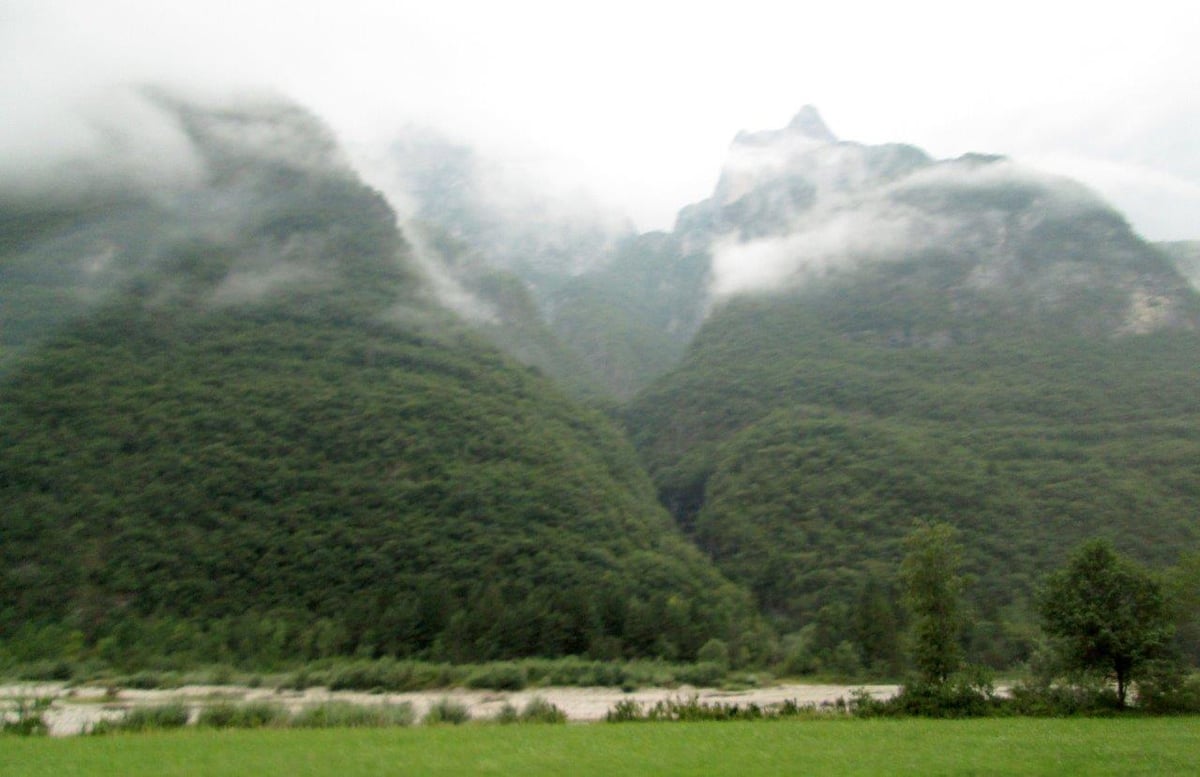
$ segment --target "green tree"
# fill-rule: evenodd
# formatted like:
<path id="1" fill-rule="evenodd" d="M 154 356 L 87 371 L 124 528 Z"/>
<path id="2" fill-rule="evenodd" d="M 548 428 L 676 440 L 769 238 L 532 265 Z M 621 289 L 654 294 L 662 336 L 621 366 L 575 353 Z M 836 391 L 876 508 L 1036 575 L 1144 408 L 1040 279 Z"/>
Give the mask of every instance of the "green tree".
<path id="1" fill-rule="evenodd" d="M 1129 685 L 1150 661 L 1165 654 L 1174 631 L 1172 615 L 1161 583 L 1148 572 L 1130 560 L 1119 555 L 1108 541 L 1097 539 L 1085 543 L 1076 550 L 1065 567 L 1049 576 L 1040 594 L 1039 608 L 1044 630 L 1057 640 L 1057 652 L 1067 668 L 1099 672 L 1116 681 L 1118 704 L 1124 707 Z"/>
<path id="2" fill-rule="evenodd" d="M 962 554 L 957 539 L 957 530 L 943 522 L 917 526 L 905 539 L 906 555 L 900 567 L 904 603 L 910 614 L 909 652 L 922 684 L 942 685 L 959 667 L 962 661 L 961 636 L 965 622 L 961 598 L 965 580 L 959 572 Z"/>

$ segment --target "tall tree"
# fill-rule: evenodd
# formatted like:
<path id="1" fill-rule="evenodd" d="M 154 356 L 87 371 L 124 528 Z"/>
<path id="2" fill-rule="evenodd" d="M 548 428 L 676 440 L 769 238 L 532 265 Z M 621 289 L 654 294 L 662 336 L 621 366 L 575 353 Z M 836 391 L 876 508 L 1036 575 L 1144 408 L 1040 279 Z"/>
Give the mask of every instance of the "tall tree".
<path id="1" fill-rule="evenodd" d="M 1159 657 L 1166 651 L 1174 631 L 1173 618 L 1161 583 L 1142 567 L 1116 553 L 1110 542 L 1098 538 L 1080 546 L 1062 569 L 1049 576 L 1039 596 L 1039 608 L 1044 630 L 1057 640 L 1058 653 L 1068 668 L 1101 672 L 1116 681 L 1118 704 L 1124 707 L 1130 684 L 1149 660 Z"/>
<path id="2" fill-rule="evenodd" d="M 905 604 L 910 614 L 909 652 L 922 683 L 942 684 L 959 668 L 962 658 L 960 639 L 965 622 L 961 598 L 964 580 L 959 571 L 961 564 L 961 552 L 955 528 L 943 523 L 933 523 L 915 528 L 905 540 L 907 552 L 900 569 Z"/>

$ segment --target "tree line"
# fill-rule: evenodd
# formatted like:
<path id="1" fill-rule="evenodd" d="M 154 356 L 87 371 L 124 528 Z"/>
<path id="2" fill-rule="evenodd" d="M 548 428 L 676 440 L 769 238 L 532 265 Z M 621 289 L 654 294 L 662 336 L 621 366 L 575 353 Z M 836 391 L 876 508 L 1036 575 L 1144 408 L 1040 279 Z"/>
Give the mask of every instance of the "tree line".
<path id="1" fill-rule="evenodd" d="M 1092 539 L 1078 546 L 1063 566 L 1046 576 L 1036 594 L 1036 607 L 1045 640 L 1042 653 L 1030 668 L 1032 676 L 1013 687 L 1006 699 L 997 695 L 986 670 L 965 663 L 961 639 L 970 619 L 962 596 L 968 581 L 962 572 L 962 551 L 955 528 L 943 523 L 930 523 L 916 527 L 905 539 L 906 552 L 899 575 L 910 626 L 905 641 L 911 674 L 899 695 L 888 701 L 857 700 L 865 714 L 925 714 L 943 716 L 1022 712 L 1056 713 L 1126 708 L 1134 698 L 1141 709 L 1157 712 L 1200 712 L 1200 682 L 1187 677 L 1187 657 L 1176 632 L 1194 630 L 1198 584 L 1196 559 L 1178 568 L 1170 579 L 1155 574 L 1118 552 L 1107 539 Z"/>

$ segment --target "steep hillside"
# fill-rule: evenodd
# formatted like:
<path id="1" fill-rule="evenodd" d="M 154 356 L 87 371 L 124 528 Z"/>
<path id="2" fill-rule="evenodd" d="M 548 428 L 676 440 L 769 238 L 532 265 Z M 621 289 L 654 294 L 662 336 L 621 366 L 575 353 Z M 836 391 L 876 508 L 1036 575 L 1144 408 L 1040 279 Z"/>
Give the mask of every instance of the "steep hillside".
<path id="1" fill-rule="evenodd" d="M 625 400 L 677 363 L 704 317 L 709 258 L 706 252 L 687 252 L 674 234 L 648 233 L 625 241 L 616 250 L 609 265 L 565 282 L 548 304 L 549 324 L 557 334 L 589 366 L 599 385 L 616 397 Z"/>
<path id="2" fill-rule="evenodd" d="M 1168 563 L 1200 540 L 1194 517 L 1200 504 L 1191 463 L 1200 455 L 1200 300 L 1160 253 L 1133 236 L 1121 217 L 1080 187 L 987 157 L 935 162 L 912 148 L 835 143 L 807 110 L 788 130 L 741 137 L 714 199 L 685 211 L 680 221 L 713 245 L 713 291 L 717 304 L 678 368 L 639 395 L 629 411 L 629 427 L 665 503 L 685 530 L 787 630 L 804 628 L 812 648 L 830 657 L 844 641 L 867 665 L 895 659 L 867 628 L 900 553 L 899 540 L 917 519 L 945 520 L 963 529 L 981 624 L 972 638 L 974 656 L 1001 665 L 1025 658 L 1030 647 L 1027 602 L 1036 579 L 1082 538 L 1103 534 L 1149 562 Z"/>
<path id="3" fill-rule="evenodd" d="M 540 184 L 536 172 L 507 169 L 475 151 L 431 133 L 409 130 L 399 136 L 374 174 L 395 201 L 407 203 L 413 214 L 411 233 L 420 232 L 417 255 L 445 280 L 441 293 L 448 304 L 464 313 L 478 330 L 522 362 L 540 368 L 576 396 L 606 402 L 627 399 L 676 362 L 698 327 L 705 310 L 709 260 L 706 251 L 686 248 L 675 234 L 634 234 L 629 223 L 608 213 L 581 196 L 533 191 Z"/>
<path id="4" fill-rule="evenodd" d="M 672 526 L 627 443 L 606 419 L 567 400 L 546 379 L 506 358 L 436 304 L 384 201 L 349 172 L 320 123 L 282 101 L 195 102 L 153 92 L 139 95 L 198 164 L 186 180 L 133 185 L 114 173 L 83 195 L 54 203 L 6 191 L 2 262 L 6 313 L 7 360 L 0 395 L 0 654 L 29 658 L 94 656 L 126 666 L 166 660 L 231 660 L 258 663 L 341 654 L 420 656 L 462 660 L 527 655 L 656 655 L 687 658 L 714 635 L 736 644 L 755 618 L 745 593 L 722 577 Z"/>
<path id="5" fill-rule="evenodd" d="M 571 331 L 557 325 L 553 317 L 563 287 L 604 269 L 617 245 L 633 236 L 629 222 L 606 211 L 582 195 L 538 189 L 548 184 L 523 166 L 506 165 L 432 131 L 409 128 L 398 135 L 385 154 L 371 164 L 371 177 L 401 209 L 405 229 L 414 242 L 414 258 L 428 272 L 440 301 L 460 314 L 480 333 L 522 363 L 538 368 L 578 399 L 610 404 L 615 394 L 601 362 L 571 339 Z"/>
<path id="6" fill-rule="evenodd" d="M 1173 242 L 1161 243 L 1156 245 L 1167 254 L 1181 274 L 1196 288 L 1200 291 L 1200 241 L 1177 241 Z"/>

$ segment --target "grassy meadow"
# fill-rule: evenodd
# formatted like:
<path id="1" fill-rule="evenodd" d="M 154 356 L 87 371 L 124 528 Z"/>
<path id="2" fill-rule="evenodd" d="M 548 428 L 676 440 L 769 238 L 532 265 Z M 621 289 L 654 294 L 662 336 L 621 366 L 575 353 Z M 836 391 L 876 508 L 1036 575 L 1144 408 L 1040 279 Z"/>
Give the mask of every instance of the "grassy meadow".
<path id="1" fill-rule="evenodd" d="M 777 775 L 781 774 L 892 775 L 1163 775 L 1200 773 L 1200 718 L 1145 719 L 832 720 L 743 723 L 647 723 L 557 726 L 512 726 L 478 725 L 395 729 L 183 731 L 102 737 L 0 738 L 0 773 L 7 777 L 91 775 L 138 776 L 261 775 L 363 777 L 384 774 L 427 775 L 651 775 Z"/>

